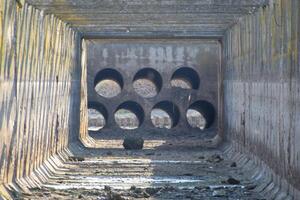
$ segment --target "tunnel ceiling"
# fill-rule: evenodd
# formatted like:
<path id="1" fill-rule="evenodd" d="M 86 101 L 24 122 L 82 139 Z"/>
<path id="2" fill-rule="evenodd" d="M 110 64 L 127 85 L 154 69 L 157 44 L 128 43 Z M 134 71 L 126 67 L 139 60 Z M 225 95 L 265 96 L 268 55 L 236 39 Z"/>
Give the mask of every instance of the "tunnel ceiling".
<path id="1" fill-rule="evenodd" d="M 259 7 L 268 3 L 268 0 L 174 0 L 83 0 L 27 0 L 28 3 L 48 13 L 53 14 L 62 20 L 71 24 L 72 27 L 87 35 L 96 35 L 107 34 L 107 32 L 116 33 L 124 33 L 133 32 L 140 33 L 163 32 L 171 32 L 178 33 L 182 32 L 197 35 L 218 36 L 222 36 L 225 30 L 237 21 L 239 17 L 252 13 Z"/>

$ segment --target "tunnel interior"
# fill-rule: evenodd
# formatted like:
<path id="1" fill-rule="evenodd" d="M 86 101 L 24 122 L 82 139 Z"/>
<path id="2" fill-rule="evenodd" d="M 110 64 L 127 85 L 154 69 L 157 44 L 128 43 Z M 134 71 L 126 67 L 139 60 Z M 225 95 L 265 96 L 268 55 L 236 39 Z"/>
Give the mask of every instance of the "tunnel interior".
<path id="1" fill-rule="evenodd" d="M 89 1 L 79 0 L 0 0 L 0 199 L 103 199 L 114 200 L 137 199 L 239 199 L 252 200 L 257 199 L 300 200 L 300 2 L 296 0 L 191 0 L 187 1 L 167 0 L 98 0 Z"/>

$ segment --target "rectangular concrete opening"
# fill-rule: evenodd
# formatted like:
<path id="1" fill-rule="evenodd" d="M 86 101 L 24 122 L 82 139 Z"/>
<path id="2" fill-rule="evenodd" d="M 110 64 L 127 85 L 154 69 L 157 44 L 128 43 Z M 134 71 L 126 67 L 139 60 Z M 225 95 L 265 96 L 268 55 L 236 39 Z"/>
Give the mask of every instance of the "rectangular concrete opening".
<path id="1" fill-rule="evenodd" d="M 105 125 L 99 124 L 102 128 L 98 130 L 91 130 L 87 133 L 82 133 L 82 141 L 90 141 L 86 137 L 96 140 L 94 144 L 85 144 L 89 147 L 110 148 L 123 148 L 122 144 L 125 137 L 140 137 L 144 139 L 144 148 L 166 148 L 183 146 L 187 148 L 195 148 L 203 146 L 213 146 L 209 144 L 204 144 L 212 141 L 215 136 L 220 137 L 219 122 L 220 77 L 219 72 L 221 68 L 221 45 L 218 40 L 173 38 L 151 39 L 136 38 L 130 39 L 90 39 L 84 40 L 82 56 L 83 61 L 86 65 L 87 74 L 82 76 L 86 77 L 87 85 L 82 87 L 87 87 L 87 101 L 88 108 L 96 109 L 105 119 Z M 192 127 L 188 120 L 199 120 L 204 120 L 203 130 L 196 126 Z M 201 115 L 192 118 L 187 112 L 190 106 Z M 95 121 L 96 115 L 92 114 L 87 121 Z M 179 81 L 185 82 L 186 88 Z M 177 85 L 171 85 L 177 80 Z"/>
<path id="2" fill-rule="evenodd" d="M 75 0 L 0 0 L 0 199 L 220 199 L 300 199 L 300 103 L 299 81 L 300 77 L 300 2 L 296 0 L 190 0 L 186 1 L 166 0 L 91 1 Z"/>

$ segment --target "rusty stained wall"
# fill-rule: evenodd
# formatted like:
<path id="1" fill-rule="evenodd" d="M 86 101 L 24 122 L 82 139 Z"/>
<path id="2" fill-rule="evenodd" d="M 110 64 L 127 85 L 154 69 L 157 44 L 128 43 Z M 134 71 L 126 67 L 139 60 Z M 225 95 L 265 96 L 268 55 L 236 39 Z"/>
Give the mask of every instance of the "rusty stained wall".
<path id="1" fill-rule="evenodd" d="M 74 102 L 72 95 L 74 92 L 70 89 L 74 88 L 72 81 L 73 75 L 75 68 L 75 45 L 76 33 L 63 22 L 51 15 L 45 15 L 40 11 L 26 4 L 24 5 L 11 0 L 1 0 L 0 3 L 0 64 L 1 62 L 0 71 L 0 195 L 2 191 L 1 185 L 15 181 L 19 182 L 19 186 L 26 185 L 25 179 L 19 179 L 27 176 L 39 167 L 52 156 L 57 154 L 67 147 L 68 141 L 69 129 L 70 125 L 69 120 L 69 116 L 74 111 L 71 109 Z M 30 182 L 32 187 L 38 182 Z"/>
<path id="2" fill-rule="evenodd" d="M 300 24 L 299 14 L 300 6 L 299 0 L 277 0 L 270 3 L 270 6 L 262 8 L 254 15 L 244 17 L 238 24 L 234 26 L 226 32 L 224 55 L 225 59 L 224 80 L 224 126 L 229 139 L 234 142 L 238 151 L 247 150 L 260 159 L 259 163 L 266 163 L 278 176 L 273 180 L 286 189 L 298 199 L 300 198 L 299 193 L 295 188 L 300 189 L 300 75 L 299 35 Z M 289 187 L 286 181 L 294 187 Z"/>

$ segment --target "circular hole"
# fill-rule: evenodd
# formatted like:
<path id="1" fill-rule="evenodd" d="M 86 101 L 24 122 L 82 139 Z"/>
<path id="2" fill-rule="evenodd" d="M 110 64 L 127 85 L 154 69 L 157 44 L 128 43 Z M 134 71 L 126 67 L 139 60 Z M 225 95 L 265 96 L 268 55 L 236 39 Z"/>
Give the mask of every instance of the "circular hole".
<path id="1" fill-rule="evenodd" d="M 89 102 L 88 107 L 88 131 L 98 131 L 105 127 L 107 116 L 107 112 L 104 106 L 101 104 L 93 102 Z"/>
<path id="2" fill-rule="evenodd" d="M 187 120 L 190 126 L 196 128 L 198 128 L 202 130 L 209 128 L 213 123 L 215 119 L 215 110 L 212 104 L 206 101 L 200 100 L 202 101 L 197 101 L 192 104 L 188 109 L 186 114 Z"/>
<path id="3" fill-rule="evenodd" d="M 120 73 L 117 71 L 113 69 L 104 69 L 97 73 L 97 74 L 94 81 L 94 86 L 97 93 L 101 96 L 107 98 L 111 98 L 117 96 L 121 91 L 123 87 L 123 79 Z"/>
<path id="4" fill-rule="evenodd" d="M 172 87 L 176 87 L 184 89 L 198 89 L 200 84 L 200 80 L 198 75 L 196 71 L 194 69 L 187 67 L 183 67 L 178 69 L 173 73 L 171 80 L 171 85 Z"/>
<path id="5" fill-rule="evenodd" d="M 151 112 L 151 120 L 153 125 L 158 128 L 163 128 L 170 129 L 174 127 L 178 124 L 180 116 L 179 110 L 177 106 L 173 103 L 169 101 L 164 101 L 160 102 L 154 106 Z"/>
<path id="6" fill-rule="evenodd" d="M 122 103 L 117 109 L 114 115 L 116 123 L 118 124 L 120 128 L 128 130 L 130 130 L 138 128 L 142 123 L 144 119 L 144 112 L 142 108 L 138 103 L 132 101 L 129 101 Z"/>
<path id="7" fill-rule="evenodd" d="M 137 72 L 133 80 L 133 87 L 136 92 L 137 93 L 141 96 L 145 98 L 150 98 L 155 96 L 160 92 L 162 85 L 162 79 L 160 75 L 156 70 L 150 68 L 146 68 Z"/>

